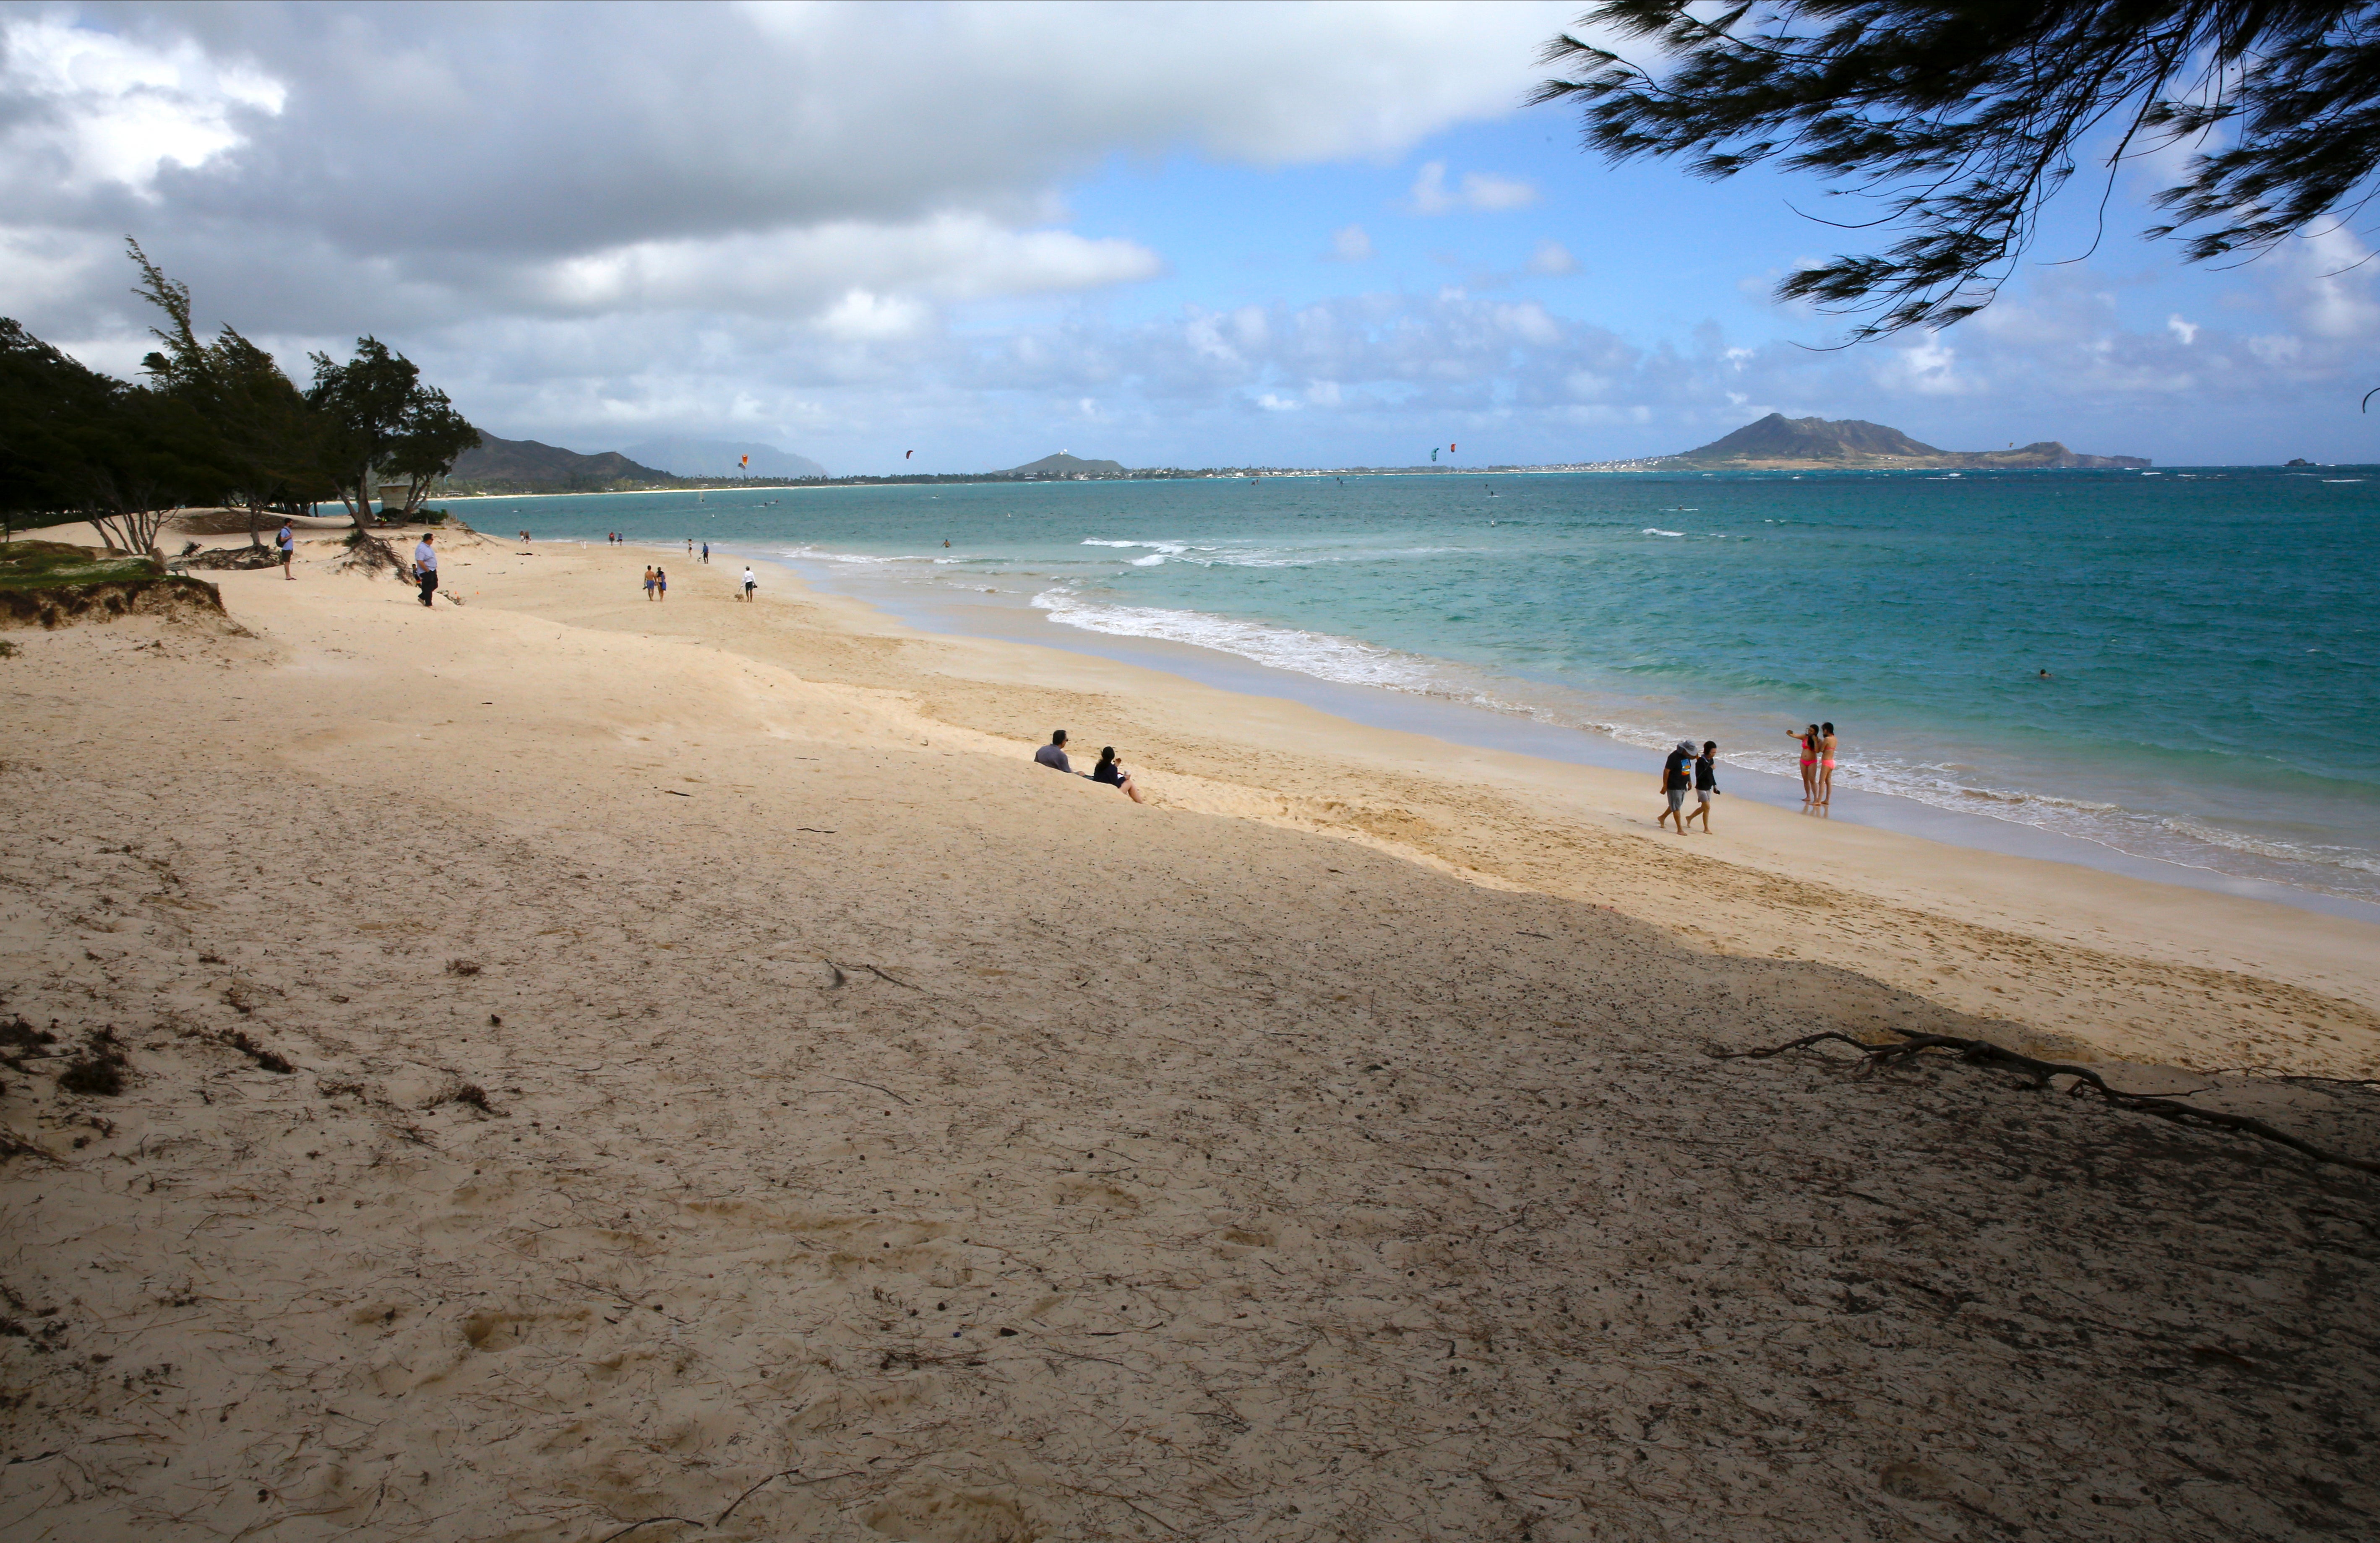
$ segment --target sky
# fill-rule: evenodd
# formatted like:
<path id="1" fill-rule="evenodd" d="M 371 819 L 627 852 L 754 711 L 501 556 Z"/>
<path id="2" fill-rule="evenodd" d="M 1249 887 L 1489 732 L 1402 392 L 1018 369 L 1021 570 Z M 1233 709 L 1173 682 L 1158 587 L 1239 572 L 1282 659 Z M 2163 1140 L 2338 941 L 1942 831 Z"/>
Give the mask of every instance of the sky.
<path id="1" fill-rule="evenodd" d="M 305 380 L 308 356 L 372 334 L 415 361 L 483 431 L 596 452 L 667 433 L 776 444 L 845 474 L 997 469 L 1062 450 L 1142 466 L 1410 464 L 1450 444 L 1456 464 L 1549 464 L 1687 450 L 1770 411 L 1882 421 L 1949 450 L 2046 440 L 2174 464 L 2379 461 L 2380 420 L 2357 409 L 2380 375 L 2380 265 L 2354 224 L 2325 226 L 2228 272 L 2184 265 L 2176 244 L 2140 239 L 2178 151 L 2128 163 L 2107 187 L 2078 176 L 1993 307 L 1956 328 L 1839 347 L 1850 323 L 1771 298 L 1779 276 L 1859 239 L 1805 216 L 1846 214 L 1815 180 L 1758 171 L 1712 185 L 1661 162 L 1615 167 L 1579 150 L 1574 114 L 1526 104 L 1542 44 L 1574 20 L 1576 5 L 18 5 L 0 0 L 0 311 L 97 368 L 131 378 L 150 344 L 125 237 L 192 288 L 201 326 L 235 325 Z"/>

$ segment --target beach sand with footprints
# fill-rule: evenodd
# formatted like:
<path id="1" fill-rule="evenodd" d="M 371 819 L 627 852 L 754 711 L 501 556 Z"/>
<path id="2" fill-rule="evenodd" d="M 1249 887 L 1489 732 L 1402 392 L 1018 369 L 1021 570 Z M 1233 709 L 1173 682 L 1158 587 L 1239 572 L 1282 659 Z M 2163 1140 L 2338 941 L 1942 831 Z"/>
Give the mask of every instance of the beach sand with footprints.
<path id="1" fill-rule="evenodd" d="M 1712 838 L 1657 835 L 1655 780 L 1465 749 L 1052 649 L 925 634 L 767 571 L 758 605 L 734 599 L 741 563 L 676 566 L 666 603 L 641 597 L 642 550 L 455 537 L 434 611 L 399 583 L 332 573 L 333 542 L 304 544 L 297 570 L 219 574 L 226 616 L 11 633 L 0 754 L 5 1392 L 0 1539 L 900 1539 L 2338 1537 L 2373 1526 L 2378 1177 L 1938 1055 L 1854 1075 L 1851 1051 L 1721 1059 L 1822 1031 L 1976 1037 L 2249 1116 L 2348 1156 L 2380 1156 L 2380 933 L 2356 922 L 1731 803 Z M 1030 764 L 1056 726 L 1122 749 L 1149 803 Z"/>

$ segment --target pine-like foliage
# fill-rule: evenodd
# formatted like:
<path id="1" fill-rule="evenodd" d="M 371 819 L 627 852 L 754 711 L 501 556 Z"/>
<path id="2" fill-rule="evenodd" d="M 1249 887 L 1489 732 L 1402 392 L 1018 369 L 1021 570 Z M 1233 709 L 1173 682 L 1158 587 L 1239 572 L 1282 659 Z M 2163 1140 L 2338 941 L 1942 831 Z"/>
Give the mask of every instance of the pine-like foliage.
<path id="1" fill-rule="evenodd" d="M 2105 132 L 2109 171 L 2128 154 L 2175 141 L 2197 146 L 2183 180 L 2158 196 L 2173 221 L 2147 234 L 2184 236 L 2192 261 L 2263 250 L 2324 215 L 2350 216 L 2370 198 L 2380 152 L 2380 5 L 2240 1 L 1927 4 L 1908 0 L 1821 0 L 1717 6 L 1671 0 L 1606 0 L 1546 48 L 1542 61 L 1562 71 L 1532 98 L 1581 106 L 1585 146 L 1613 158 L 1687 156 L 1694 174 L 1716 179 L 1765 161 L 1821 175 L 1876 199 L 1881 212 L 1860 226 L 1897 225 L 1908 234 L 1878 254 L 1840 256 L 1785 278 L 1779 295 L 1878 315 L 1857 337 L 1952 324 L 1985 306 L 2034 235 L 2042 207 L 2073 174 L 2084 138 Z M 1621 56 L 1621 48 L 1651 55 L 1649 66 Z"/>

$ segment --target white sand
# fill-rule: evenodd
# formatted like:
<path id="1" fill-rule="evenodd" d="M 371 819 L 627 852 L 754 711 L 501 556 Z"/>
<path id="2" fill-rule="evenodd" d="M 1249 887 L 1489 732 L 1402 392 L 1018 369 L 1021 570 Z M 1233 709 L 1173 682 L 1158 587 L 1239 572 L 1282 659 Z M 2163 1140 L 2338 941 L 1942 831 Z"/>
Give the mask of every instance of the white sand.
<path id="1" fill-rule="evenodd" d="M 2374 1442 L 2373 1179 L 1943 1064 L 1859 1081 L 1811 1060 L 1715 1062 L 1705 1049 L 1894 1023 L 2059 1051 L 2372 1154 L 2380 1145 L 2370 1090 L 2216 1071 L 2370 1079 L 2380 1066 L 2380 950 L 2361 924 L 1734 805 L 1711 838 L 1653 835 L 1651 781 L 1458 748 L 1050 650 L 917 634 L 775 576 L 759 606 L 729 598 L 740 565 L 677 569 L 667 603 L 638 597 L 642 551 L 465 542 L 445 560 L 459 609 L 323 568 L 222 576 L 239 634 L 143 620 L 28 636 L 6 661 L 4 1013 L 74 1044 L 108 1024 L 129 1044 L 134 1081 L 118 1096 L 60 1093 L 52 1059 L 5 1071 L 9 1236 L 0 1538 L 649 1538 L 2345 1537 L 2380 1506 L 2355 1454 Z M 1151 804 L 1031 766 L 1029 747 L 1055 724 L 1125 750 Z"/>

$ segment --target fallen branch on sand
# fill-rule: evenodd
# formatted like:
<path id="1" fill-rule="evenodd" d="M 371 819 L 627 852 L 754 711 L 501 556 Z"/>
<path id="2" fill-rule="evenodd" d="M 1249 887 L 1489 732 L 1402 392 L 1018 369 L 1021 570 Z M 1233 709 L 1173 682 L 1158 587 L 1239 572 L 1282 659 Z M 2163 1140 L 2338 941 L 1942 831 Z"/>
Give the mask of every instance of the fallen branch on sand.
<path id="1" fill-rule="evenodd" d="M 2037 1088 L 2049 1088 L 2056 1077 L 2070 1077 L 2070 1097 L 2090 1091 L 2111 1105 L 2186 1125 L 2198 1125 L 2252 1135 L 2285 1146 L 2318 1162 L 2345 1166 L 2371 1174 L 2380 1174 L 2380 1162 L 2335 1153 L 2252 1116 L 2203 1108 L 2174 1099 L 2123 1091 L 2109 1085 L 2098 1072 L 2087 1067 L 2041 1060 L 1982 1040 L 1890 1030 L 1901 1038 L 1896 1043 L 1872 1045 L 1838 1031 L 1820 1031 L 1779 1045 L 1745 1051 L 1712 1053 L 1717 1059 L 1767 1058 L 1830 1041 L 1844 1043 L 1861 1054 L 1856 1074 L 1867 1077 L 1882 1067 L 1934 1050 L 1953 1052 L 1967 1064 L 2008 1068 L 2029 1075 Z"/>

